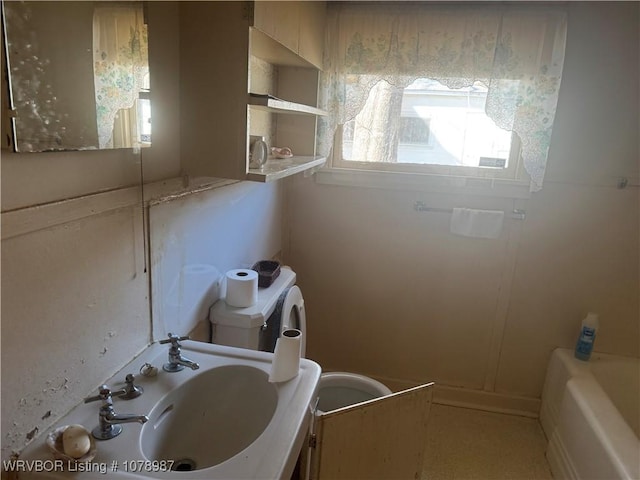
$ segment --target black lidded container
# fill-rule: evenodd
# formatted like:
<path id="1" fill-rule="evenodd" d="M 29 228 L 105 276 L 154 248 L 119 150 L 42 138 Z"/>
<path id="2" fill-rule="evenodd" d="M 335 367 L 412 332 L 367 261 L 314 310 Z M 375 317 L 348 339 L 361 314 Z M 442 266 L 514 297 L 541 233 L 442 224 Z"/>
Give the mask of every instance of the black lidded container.
<path id="1" fill-rule="evenodd" d="M 261 288 L 265 288 L 270 286 L 280 274 L 280 262 L 271 260 L 262 260 L 257 262 L 252 266 L 252 270 L 256 271 L 258 274 L 258 286 Z"/>

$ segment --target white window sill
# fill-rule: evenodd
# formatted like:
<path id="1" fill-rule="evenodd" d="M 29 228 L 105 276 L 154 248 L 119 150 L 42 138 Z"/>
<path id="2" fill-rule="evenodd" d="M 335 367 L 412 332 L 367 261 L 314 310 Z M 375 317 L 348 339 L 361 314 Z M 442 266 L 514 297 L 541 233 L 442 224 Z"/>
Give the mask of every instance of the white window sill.
<path id="1" fill-rule="evenodd" d="M 400 190 L 408 190 L 450 194 L 459 194 L 498 197 L 503 198 L 526 199 L 531 197 L 529 181 L 486 178 L 410 173 L 372 171 L 353 169 L 331 168 L 323 168 L 314 173 L 315 183 L 353 187 L 393 189 Z"/>

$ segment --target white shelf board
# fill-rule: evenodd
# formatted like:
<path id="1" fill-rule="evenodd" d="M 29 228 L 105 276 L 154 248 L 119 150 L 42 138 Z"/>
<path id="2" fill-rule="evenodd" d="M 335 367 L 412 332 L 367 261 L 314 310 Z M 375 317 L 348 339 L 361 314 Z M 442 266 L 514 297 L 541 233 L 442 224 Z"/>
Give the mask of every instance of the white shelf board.
<path id="1" fill-rule="evenodd" d="M 282 159 L 270 158 L 261 169 L 249 169 L 247 175 L 247 180 L 264 182 L 268 182 L 296 174 L 315 167 L 322 166 L 326 161 L 326 157 L 322 156 L 294 156 L 288 159 Z"/>
<path id="2" fill-rule="evenodd" d="M 255 96 L 250 94 L 249 96 L 248 103 L 253 107 L 262 109 L 276 113 L 300 114 L 311 115 L 326 116 L 327 112 L 312 106 L 301 104 L 266 96 Z"/>

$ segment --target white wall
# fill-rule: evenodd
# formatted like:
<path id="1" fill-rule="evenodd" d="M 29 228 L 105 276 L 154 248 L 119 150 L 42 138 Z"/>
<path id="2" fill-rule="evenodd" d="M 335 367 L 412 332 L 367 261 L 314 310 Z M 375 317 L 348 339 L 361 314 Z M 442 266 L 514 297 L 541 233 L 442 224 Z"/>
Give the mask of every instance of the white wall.
<path id="1" fill-rule="evenodd" d="M 639 53 L 640 4 L 636 2 L 569 2 L 569 32 L 565 65 L 545 186 L 530 202 L 518 258 L 496 385 L 498 391 L 513 391 L 528 395 L 539 395 L 549 351 L 556 345 L 573 348 L 581 319 L 589 309 L 600 313 L 601 325 L 596 344 L 597 350 L 625 355 L 640 356 L 640 294 L 638 260 L 640 252 L 638 209 L 640 156 L 638 143 L 640 94 Z M 619 177 L 627 177 L 634 186 L 623 190 L 613 187 Z"/>
<path id="2" fill-rule="evenodd" d="M 265 184 L 249 182 L 240 182 L 172 200 L 154 203 L 150 208 L 149 218 L 151 243 L 150 248 L 152 292 L 153 332 L 155 340 L 165 338 L 168 332 L 182 335 L 196 330 L 197 339 L 209 341 L 210 326 L 208 320 L 209 307 L 223 295 L 225 286 L 224 275 L 229 269 L 250 268 L 257 261 L 280 256 L 283 201 L 281 182 Z"/>
<path id="3" fill-rule="evenodd" d="M 154 103 L 154 145 L 137 154 L 127 150 L 17 154 L 2 150 L 2 305 L 2 459 L 19 450 L 35 435 L 41 433 L 147 345 L 151 337 L 148 278 L 145 261 L 141 182 L 143 160 L 146 181 L 179 175 L 179 129 L 177 125 L 177 41 L 170 27 L 175 20 L 175 8 L 169 3 L 157 2 L 150 8 L 149 17 L 156 34 L 150 33 L 150 65 L 159 72 L 150 79 L 159 96 Z M 7 106 L 3 96 L 3 111 Z"/>
<path id="4" fill-rule="evenodd" d="M 66 412 L 148 344 L 150 336 L 147 279 L 144 268 L 141 210 L 136 204 L 121 207 L 110 198 L 101 213 L 91 214 L 85 200 L 74 204 L 51 205 L 2 215 L 2 459 L 26 444 L 28 435 L 44 431 L 50 423 Z M 83 210 L 80 216 L 68 214 L 73 209 Z M 24 223 L 30 224 L 28 230 L 20 228 Z"/>
<path id="5" fill-rule="evenodd" d="M 241 236 L 239 231 L 222 234 L 230 224 L 254 228 L 244 239 L 266 249 L 243 247 L 231 263 L 242 263 L 277 254 L 278 243 L 289 244 L 286 259 L 296 271 L 306 299 L 309 322 L 309 354 L 327 368 L 343 368 L 395 379 L 405 383 L 434 380 L 481 390 L 538 396 L 548 351 L 556 345 L 572 346 L 582 314 L 589 308 L 601 313 L 603 328 L 596 345 L 603 350 L 638 355 L 638 188 L 614 189 L 612 175 L 628 176 L 637 183 L 638 79 L 638 4 L 571 3 L 567 65 L 545 188 L 528 203 L 526 222 L 509 221 L 501 238 L 494 242 L 474 242 L 449 236 L 447 215 L 414 213 L 414 200 L 489 208 L 510 207 L 500 200 L 322 186 L 300 176 L 292 180 L 285 202 L 288 231 L 280 238 L 281 195 L 278 188 L 240 184 L 166 204 L 167 231 L 183 232 L 176 252 L 151 242 L 173 262 L 177 256 L 195 262 L 185 228 L 212 234 L 212 249 Z M 145 183 L 179 175 L 178 55 L 175 32 L 176 4 L 150 1 L 152 86 L 154 93 L 154 145 L 139 158 L 124 151 L 22 155 L 2 154 L 2 459 L 25 445 L 36 426 L 40 433 L 149 343 L 152 327 L 147 283 L 158 263 L 148 263 L 146 273 L 139 186 L 142 161 Z M 209 222 L 182 227 L 183 214 L 198 224 L 197 211 L 214 212 Z M 261 208 L 266 198 L 272 221 L 251 214 L 250 207 Z M 266 245 L 256 233 L 258 226 L 268 230 Z M 216 264 L 210 251 L 201 260 Z"/>
<path id="6" fill-rule="evenodd" d="M 34 435 L 42 434 L 45 430 L 151 342 L 153 330 L 149 283 L 151 278 L 162 292 L 161 277 L 173 281 L 182 264 L 211 263 L 221 271 L 275 255 L 280 251 L 282 199 L 279 185 L 257 185 L 244 182 L 189 195 L 179 182 L 168 180 L 180 174 L 179 61 L 177 35 L 177 4 L 172 2 L 149 2 L 151 86 L 153 93 L 153 146 L 136 155 L 129 150 L 19 154 L 2 151 L 2 337 L 2 460 L 25 446 Z M 143 215 L 141 183 L 145 182 L 144 195 L 156 199 Z M 155 303 L 156 325 L 163 324 L 162 303 Z M 177 183 L 179 195 L 166 199 L 156 192 L 175 192 Z M 145 240 L 147 219 L 152 229 L 152 238 Z"/>
<path id="7" fill-rule="evenodd" d="M 461 206 L 510 210 L 512 202 L 493 198 L 321 185 L 310 179 L 296 178 L 288 184 L 289 232 L 285 259 L 296 271 L 306 299 L 309 329 L 308 354 L 328 369 L 348 370 L 373 375 L 396 387 L 428 381 L 496 394 L 536 399 L 540 396 L 548 356 L 555 346 L 573 347 L 582 317 L 590 310 L 601 314 L 601 329 L 596 342 L 597 350 L 635 356 L 640 354 L 638 163 L 639 45 L 638 2 L 569 2 L 568 36 L 565 66 L 544 189 L 526 202 L 526 221 L 508 220 L 499 240 L 468 239 L 450 235 L 447 214 L 415 212 L 412 205 L 418 200 L 437 207 Z M 617 177 L 628 177 L 633 186 L 621 191 L 615 188 Z"/>

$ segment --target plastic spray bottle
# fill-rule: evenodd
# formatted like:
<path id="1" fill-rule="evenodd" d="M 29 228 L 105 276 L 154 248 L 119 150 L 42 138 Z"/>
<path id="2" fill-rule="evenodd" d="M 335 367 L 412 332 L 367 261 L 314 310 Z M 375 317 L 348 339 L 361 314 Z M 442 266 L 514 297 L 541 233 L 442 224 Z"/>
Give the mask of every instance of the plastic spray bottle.
<path id="1" fill-rule="evenodd" d="M 575 357 L 584 361 L 588 361 L 592 352 L 598 326 L 598 315 L 594 313 L 588 313 L 582 322 L 580 333 L 575 349 Z"/>

